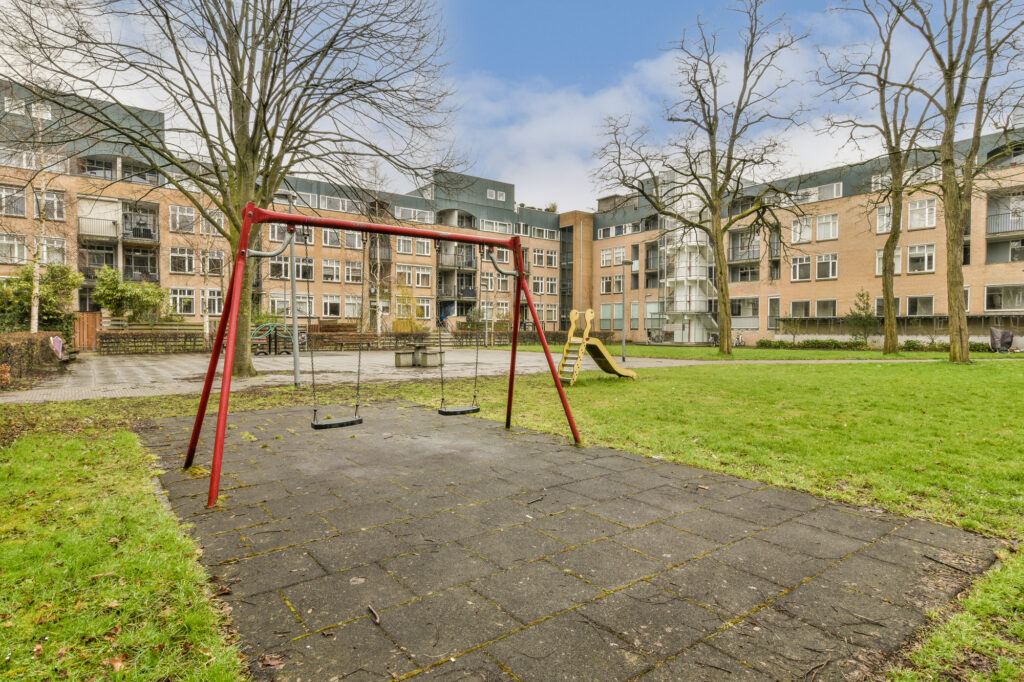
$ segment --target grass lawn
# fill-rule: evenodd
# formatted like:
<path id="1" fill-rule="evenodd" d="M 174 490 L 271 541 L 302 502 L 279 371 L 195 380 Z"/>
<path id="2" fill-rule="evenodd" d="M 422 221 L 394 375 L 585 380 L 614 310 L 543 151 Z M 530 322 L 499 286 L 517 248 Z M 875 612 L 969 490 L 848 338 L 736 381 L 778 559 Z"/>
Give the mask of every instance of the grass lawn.
<path id="1" fill-rule="evenodd" d="M 642 370 L 639 382 L 620 380 L 598 372 L 586 372 L 568 393 L 586 443 L 609 445 L 941 522 L 1018 541 L 1024 539 L 1024 459 L 1024 427 L 1020 426 L 1016 402 L 1024 377 L 1023 363 L 983 362 L 965 366 L 870 362 L 803 366 L 717 364 Z M 941 616 L 918 649 L 889 674 L 896 680 L 927 680 L 947 676 L 981 679 L 1020 679 L 1024 674 L 1024 558 L 1008 551 L 1002 566 L 979 581 L 958 607 Z M 22 438 L 0 454 L 0 464 L 21 476 L 36 470 L 20 461 L 36 452 L 22 445 L 46 434 L 62 432 L 71 443 L 136 442 L 126 430 L 138 416 L 155 417 L 188 414 L 196 406 L 194 395 L 50 404 L 46 406 L 5 406 L 5 418 L 0 423 L 0 444 Z M 514 423 L 566 436 L 569 431 L 548 375 L 518 377 Z M 309 391 L 278 387 L 234 395 L 232 409 L 245 410 L 309 403 Z M 363 384 L 366 399 L 401 397 L 433 406 L 439 401 L 436 382 Z M 499 377 L 480 379 L 482 418 L 503 419 L 505 381 Z M 472 380 L 446 381 L 453 405 L 470 401 Z M 321 403 L 350 401 L 352 386 L 335 386 L 324 389 Z M 39 482 L 25 484 L 31 489 L 58 488 L 52 470 L 39 467 Z M 54 669 L 30 657 L 31 647 L 21 657 L 39 677 Z M 151 494 L 142 475 L 131 485 L 138 500 Z M 18 635 L 24 648 L 48 632 L 31 625 L 32 635 Z M 0 567 L 7 582 L 11 579 L 6 558 Z M 106 541 L 106 529 L 95 535 L 96 545 Z M 145 517 L 161 518 L 162 509 L 151 509 Z"/>
<path id="2" fill-rule="evenodd" d="M 648 357 L 699 360 L 731 361 L 740 360 L 802 360 L 851 359 L 865 360 L 888 359 L 948 359 L 948 352 L 922 351 L 885 356 L 878 350 L 779 349 L 748 347 L 735 348 L 732 355 L 721 354 L 716 347 L 694 347 L 627 344 L 627 357 Z M 973 359 L 1017 357 L 1012 354 L 978 353 L 972 355 Z M 620 357 L 621 345 L 617 343 L 605 344 L 614 357 Z M 519 345 L 521 350 L 527 351 L 544 352 L 538 343 L 529 345 Z M 563 346 L 559 344 L 549 344 L 550 349 L 555 356 L 560 356 Z M 498 348 L 510 349 L 509 345 Z"/>

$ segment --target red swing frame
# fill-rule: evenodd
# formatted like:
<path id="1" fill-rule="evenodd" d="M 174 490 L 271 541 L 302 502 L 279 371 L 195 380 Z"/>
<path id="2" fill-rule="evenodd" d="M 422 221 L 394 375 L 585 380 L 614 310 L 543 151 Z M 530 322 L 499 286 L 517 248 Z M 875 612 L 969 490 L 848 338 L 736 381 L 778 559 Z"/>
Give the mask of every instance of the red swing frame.
<path id="1" fill-rule="evenodd" d="M 225 295 L 224 310 L 219 321 L 204 385 L 183 469 L 192 466 L 210 396 L 219 358 L 227 340 L 223 369 L 207 507 L 212 509 L 218 497 L 231 388 L 231 370 L 233 365 L 242 282 L 247 260 L 247 247 L 253 225 L 272 222 L 324 228 L 339 228 L 367 233 L 408 236 L 443 241 L 509 248 L 513 255 L 517 280 L 513 312 L 512 343 L 505 423 L 506 429 L 511 427 L 521 302 L 524 296 L 536 328 L 574 440 L 579 445 L 581 439 L 529 289 L 518 236 L 509 238 L 451 233 L 407 227 L 294 214 L 262 209 L 249 202 L 244 210 L 243 222 L 228 289 Z"/>

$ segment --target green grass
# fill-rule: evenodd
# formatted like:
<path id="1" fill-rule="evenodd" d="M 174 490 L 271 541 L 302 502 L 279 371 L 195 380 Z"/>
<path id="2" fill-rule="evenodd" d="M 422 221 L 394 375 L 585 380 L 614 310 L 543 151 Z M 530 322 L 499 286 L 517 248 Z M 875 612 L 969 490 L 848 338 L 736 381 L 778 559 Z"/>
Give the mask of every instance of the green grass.
<path id="1" fill-rule="evenodd" d="M 608 445 L 923 518 L 927 518 L 1015 541 L 1024 540 L 1024 433 L 1014 399 L 1024 382 L 1024 363 L 981 362 L 970 365 L 866 362 L 801 366 L 716 364 L 641 370 L 638 382 L 620 380 L 598 372 L 584 372 L 569 394 L 585 443 Z M 939 615 L 920 647 L 889 673 L 897 680 L 928 680 L 948 676 L 967 679 L 1018 679 L 1024 676 L 1024 555 L 1007 552 L 1002 567 L 982 577 L 963 601 Z M 60 433 L 76 439 L 106 429 L 115 440 L 140 414 L 153 418 L 191 413 L 195 407 L 195 396 L 172 396 L 5 407 L 8 419 L 0 424 L 0 443 L 39 432 Z M 549 375 L 530 375 L 517 378 L 514 423 L 567 437 L 568 429 Z M 272 388 L 233 395 L 232 407 L 236 411 L 305 404 L 311 399 L 308 389 Z M 367 401 L 399 397 L 435 406 L 439 400 L 436 382 L 363 384 Z M 480 379 L 481 418 L 503 419 L 506 382 L 501 378 Z M 471 379 L 445 382 L 453 405 L 470 401 Z M 322 391 L 322 404 L 351 401 L 352 386 L 329 386 Z M 774 357 L 796 351 L 769 351 Z"/>
<path id="2" fill-rule="evenodd" d="M 133 433 L 91 431 L 72 438 L 42 433 L 28 434 L 0 452 L 0 538 L 0 678 L 15 680 L 36 679 L 128 679 L 241 680 L 243 663 L 221 629 L 225 619 L 205 594 L 206 576 L 196 560 L 196 546 L 182 535 L 175 520 L 153 493 L 149 459 Z"/>
<path id="3" fill-rule="evenodd" d="M 627 344 L 627 357 L 646 357 L 697 360 L 731 361 L 740 360 L 813 360 L 836 359 L 876 360 L 881 359 L 948 359 L 948 352 L 921 351 L 885 356 L 879 350 L 831 350 L 809 349 L 778 349 L 747 347 L 734 348 L 733 355 L 721 354 L 716 347 L 665 346 L 634 344 Z M 613 356 L 619 357 L 622 348 L 617 342 L 605 345 Z M 1006 358 L 1015 356 L 1007 354 L 976 354 L 974 358 Z M 520 350 L 542 352 L 540 344 L 520 345 Z M 553 354 L 560 355 L 563 347 L 556 343 L 549 346 Z"/>

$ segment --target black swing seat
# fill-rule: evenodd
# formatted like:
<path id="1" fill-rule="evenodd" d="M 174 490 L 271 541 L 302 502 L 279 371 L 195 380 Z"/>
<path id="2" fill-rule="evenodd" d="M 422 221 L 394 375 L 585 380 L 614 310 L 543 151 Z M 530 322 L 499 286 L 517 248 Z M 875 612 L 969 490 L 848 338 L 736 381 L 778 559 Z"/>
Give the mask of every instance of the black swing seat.
<path id="1" fill-rule="evenodd" d="M 325 429 L 346 427 L 358 425 L 363 423 L 362 417 L 352 417 L 348 418 L 344 418 L 321 420 L 315 419 L 310 422 L 313 429 Z"/>
<path id="2" fill-rule="evenodd" d="M 467 406 L 465 407 L 447 407 L 438 409 L 438 414 L 444 416 L 450 416 L 463 415 L 477 413 L 481 410 L 479 406 Z"/>

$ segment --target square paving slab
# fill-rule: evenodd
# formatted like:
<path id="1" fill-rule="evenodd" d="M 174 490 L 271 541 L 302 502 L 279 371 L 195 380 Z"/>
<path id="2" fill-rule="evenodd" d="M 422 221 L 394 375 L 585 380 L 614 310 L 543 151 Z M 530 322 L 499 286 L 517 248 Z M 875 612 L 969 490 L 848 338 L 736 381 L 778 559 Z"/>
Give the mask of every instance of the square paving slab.
<path id="1" fill-rule="evenodd" d="M 471 417 L 441 417 L 429 409 L 397 402 L 366 406 L 360 427 L 311 431 L 309 410 L 297 408 L 231 414 L 227 432 L 221 500 L 213 511 L 205 508 L 208 479 L 180 472 L 192 419 L 180 418 L 154 421 L 139 433 L 158 460 L 170 505 L 199 545 L 217 591 L 228 604 L 256 680 L 386 679 L 569 680 L 837 679 L 871 673 L 871 662 L 900 646 L 925 623 L 927 610 L 950 600 L 993 561 L 997 541 L 924 521 L 913 520 L 603 447 L 575 447 L 564 439 Z M 213 419 L 206 423 L 197 464 L 209 467 Z"/>

